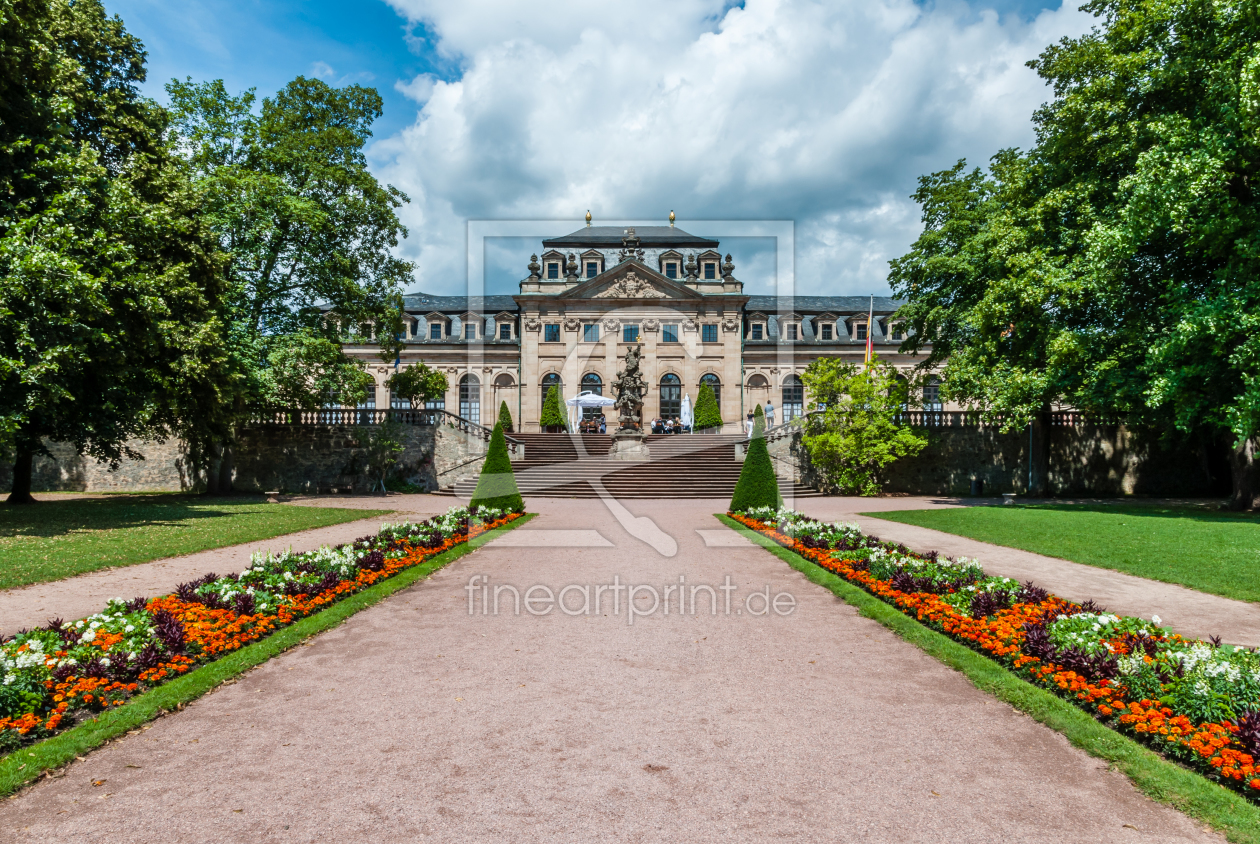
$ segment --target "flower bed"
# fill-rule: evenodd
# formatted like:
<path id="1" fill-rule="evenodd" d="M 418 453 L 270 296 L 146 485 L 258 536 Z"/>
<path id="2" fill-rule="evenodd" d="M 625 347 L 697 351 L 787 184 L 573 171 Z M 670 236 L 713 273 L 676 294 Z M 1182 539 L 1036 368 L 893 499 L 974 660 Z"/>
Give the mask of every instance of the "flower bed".
<path id="1" fill-rule="evenodd" d="M 1235 648 L 1219 643 L 1187 640 L 1160 626 L 1158 616 L 1149 621 L 1107 613 L 1090 602 L 1079 604 L 1056 597 L 1033 585 L 986 575 L 976 561 L 943 559 L 934 552 L 919 556 L 905 547 L 862 534 L 856 525 L 826 524 L 790 510 L 756 509 L 728 514 L 732 518 L 943 633 L 1000 662 L 1025 679 L 1072 702 L 1116 730 L 1126 733 L 1260 803 L 1260 651 Z"/>
<path id="2" fill-rule="evenodd" d="M 152 599 L 112 600 L 103 612 L 74 622 L 52 621 L 49 626 L 0 640 L 0 754 L 69 727 L 79 717 L 125 703 L 130 697 L 267 636 L 278 629 L 470 540 L 479 534 L 511 522 L 522 514 L 490 509 L 458 508 L 420 523 L 384 524 L 379 533 L 344 545 L 302 553 L 254 553 L 249 567 L 237 575 L 209 575 L 178 587 L 175 594 Z"/>

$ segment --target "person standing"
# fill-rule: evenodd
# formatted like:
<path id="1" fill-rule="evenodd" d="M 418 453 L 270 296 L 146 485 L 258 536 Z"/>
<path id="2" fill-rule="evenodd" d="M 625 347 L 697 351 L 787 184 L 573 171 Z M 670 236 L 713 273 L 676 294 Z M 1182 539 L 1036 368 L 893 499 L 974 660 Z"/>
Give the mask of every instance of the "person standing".
<path id="1" fill-rule="evenodd" d="M 772 401 L 768 400 L 765 406 L 764 411 L 766 418 L 766 422 L 767 428 L 772 428 L 775 424 L 775 409 Z"/>
<path id="2" fill-rule="evenodd" d="M 754 420 L 753 413 L 749 411 L 745 423 L 745 436 L 751 438 L 754 428 Z"/>

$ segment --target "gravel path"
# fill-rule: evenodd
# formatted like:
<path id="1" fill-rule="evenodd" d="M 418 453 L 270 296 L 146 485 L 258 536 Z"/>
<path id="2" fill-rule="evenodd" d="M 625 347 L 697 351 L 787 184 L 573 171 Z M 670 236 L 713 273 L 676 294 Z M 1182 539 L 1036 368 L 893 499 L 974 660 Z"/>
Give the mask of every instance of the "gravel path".
<path id="1" fill-rule="evenodd" d="M 21 842 L 204 842 L 554 841 L 1151 842 L 1221 841 L 1189 818 L 1140 796 L 1125 778 L 867 619 L 769 554 L 738 539 L 711 517 L 725 501 L 626 501 L 633 515 L 649 517 L 678 542 L 677 556 L 665 558 L 627 533 L 598 500 L 532 500 L 529 508 L 543 514 L 522 530 L 543 532 L 547 542 L 490 545 L 176 713 L 73 764 L 64 778 L 44 781 L 3 805 L 0 839 Z M 710 615 L 704 591 L 696 614 L 659 611 L 629 621 L 623 591 L 617 608 L 584 614 L 513 615 L 505 592 L 499 615 L 469 614 L 468 582 L 481 574 L 494 586 L 643 584 L 736 585 L 729 614 Z M 795 600 L 791 614 L 749 615 L 743 598 L 765 588 Z M 569 590 L 567 607 L 578 610 L 581 596 Z M 647 590 L 637 590 L 640 608 L 648 611 Z"/>
<path id="2" fill-rule="evenodd" d="M 173 592 L 177 585 L 211 572 L 238 572 L 246 566 L 253 552 L 266 549 L 312 550 L 324 544 L 335 545 L 377 531 L 381 523 L 444 512 L 456 503 L 454 499 L 422 495 L 392 495 L 383 497 L 331 497 L 286 499 L 287 503 L 355 509 L 395 509 L 396 515 L 382 516 L 284 535 L 270 539 L 230 546 L 134 565 L 101 570 L 53 582 L 0 591 L 0 631 L 11 635 L 19 629 L 43 626 L 52 618 L 76 619 L 101 611 L 111 598 L 151 597 Z"/>
<path id="3" fill-rule="evenodd" d="M 800 499 L 795 502 L 797 510 L 828 521 L 856 521 L 865 532 L 902 543 L 917 551 L 939 550 L 943 555 L 977 558 L 988 573 L 1034 582 L 1065 598 L 1078 601 L 1091 600 L 1114 612 L 1148 618 L 1158 615 L 1163 623 L 1185 636 L 1203 638 L 1218 634 L 1228 643 L 1250 647 L 1260 646 L 1260 608 L 1255 604 L 1221 597 L 1180 586 L 992 544 L 935 530 L 856 514 L 886 510 L 927 509 L 962 505 L 958 499 L 836 498 Z"/>

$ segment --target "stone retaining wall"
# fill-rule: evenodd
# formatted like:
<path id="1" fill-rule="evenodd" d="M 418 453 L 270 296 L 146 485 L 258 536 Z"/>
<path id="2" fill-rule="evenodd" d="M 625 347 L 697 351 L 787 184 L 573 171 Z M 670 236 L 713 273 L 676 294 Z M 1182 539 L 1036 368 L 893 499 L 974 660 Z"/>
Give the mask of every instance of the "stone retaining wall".
<path id="1" fill-rule="evenodd" d="M 296 493 L 367 492 L 374 483 L 364 472 L 365 452 L 356 435 L 370 429 L 357 426 L 307 426 L 261 425 L 244 427 L 234 453 L 234 489 L 245 492 L 279 491 Z M 183 443 L 172 439 L 164 443 L 134 442 L 130 446 L 145 456 L 144 460 L 125 459 L 114 471 L 90 458 L 77 455 L 71 444 L 46 442 L 51 456 L 37 456 L 33 464 L 33 491 L 144 492 L 196 491 L 204 487 L 191 472 Z M 448 425 L 402 427 L 405 448 L 390 476 L 429 491 L 451 486 L 461 478 L 478 476 L 489 444 L 478 434 L 469 434 Z M 0 464 L 0 492 L 11 489 L 12 464 Z M 519 446 L 513 461 L 523 457 L 525 447 Z"/>

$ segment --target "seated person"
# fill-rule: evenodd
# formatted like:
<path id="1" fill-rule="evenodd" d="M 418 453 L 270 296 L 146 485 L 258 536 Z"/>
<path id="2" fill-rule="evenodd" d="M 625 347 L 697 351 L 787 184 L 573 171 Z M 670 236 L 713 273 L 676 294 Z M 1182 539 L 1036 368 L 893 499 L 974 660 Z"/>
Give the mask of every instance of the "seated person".
<path id="1" fill-rule="evenodd" d="M 664 428 L 662 419 L 658 417 L 653 420 L 651 429 L 654 434 L 664 433 Z"/>
<path id="2" fill-rule="evenodd" d="M 673 427 L 673 433 L 682 433 L 682 427 L 681 420 L 677 417 L 675 417 Z"/>

